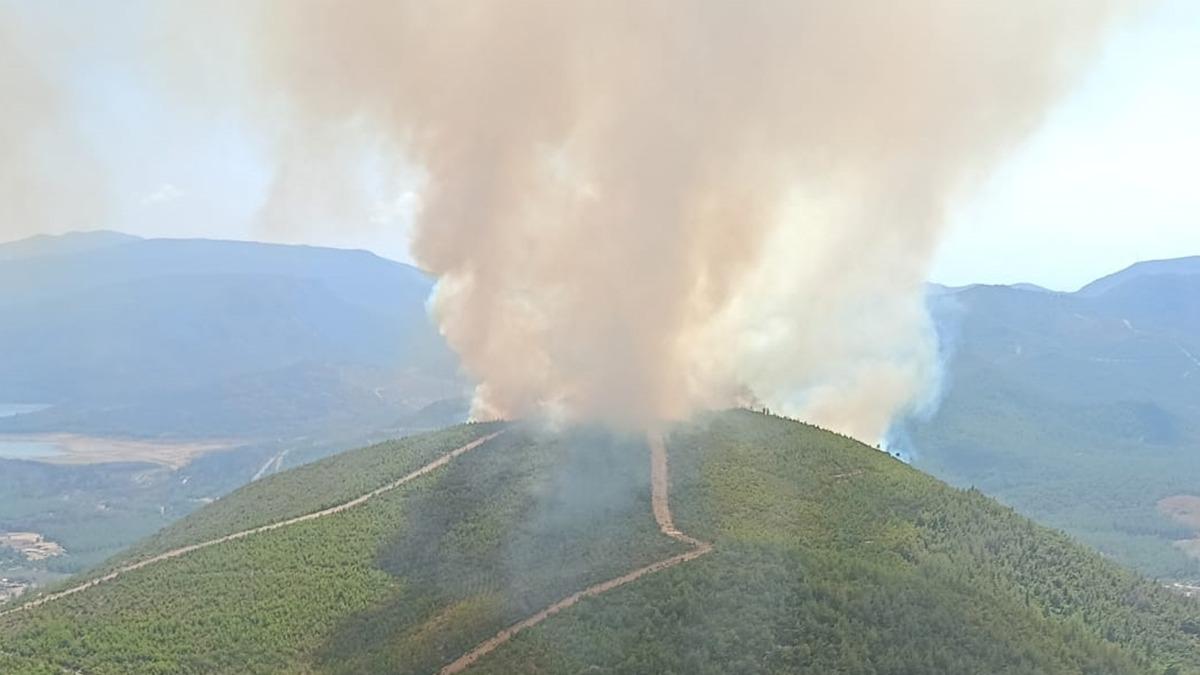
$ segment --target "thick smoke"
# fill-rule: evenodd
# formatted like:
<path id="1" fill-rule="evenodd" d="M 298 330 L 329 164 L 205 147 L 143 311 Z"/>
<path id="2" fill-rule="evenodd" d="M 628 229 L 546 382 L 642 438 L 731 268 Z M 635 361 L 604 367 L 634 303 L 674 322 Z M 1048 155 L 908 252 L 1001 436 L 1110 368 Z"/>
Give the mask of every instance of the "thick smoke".
<path id="1" fill-rule="evenodd" d="M 684 415 L 695 408 L 752 399 L 864 438 L 877 439 L 895 413 L 919 400 L 934 366 L 936 350 L 922 300 L 922 283 L 950 201 L 1036 123 L 1099 36 L 1108 12 L 1099 2 L 732 2 L 624 1 L 533 2 L 510 3 L 358 2 L 350 12 L 326 3 L 273 6 L 257 29 L 268 79 L 289 93 L 298 118 L 313 127 L 362 117 L 429 173 L 413 254 L 440 282 L 434 310 L 445 335 L 479 382 L 475 414 L 517 416 L 542 410 L 632 424 Z"/>
<path id="2" fill-rule="evenodd" d="M 103 174 L 71 118 L 70 103 L 63 81 L 66 77 L 62 46 L 72 42 L 71 26 L 43 20 L 33 9 L 0 0 L 0 242 L 43 232 L 93 227 L 105 209 L 107 194 Z"/>
<path id="3" fill-rule="evenodd" d="M 497 2 L 267 0 L 248 4 L 194 5 L 173 15 L 181 30 L 217 27 L 204 61 L 209 70 L 225 55 L 230 79 L 247 80 L 248 104 L 286 148 L 266 212 L 276 228 L 306 195 L 340 192 L 338 129 L 393 161 L 396 172 L 415 165 L 426 175 L 413 245 L 416 261 L 440 279 L 432 308 L 444 334 L 478 382 L 474 411 L 480 417 L 549 414 L 568 420 L 592 418 L 631 427 L 685 415 L 694 409 L 742 403 L 765 405 L 874 441 L 896 413 L 919 403 L 935 365 L 934 337 L 921 300 L 925 273 L 950 204 L 1036 123 L 1095 46 L 1112 13 L 1103 0 L 832 2 L 821 0 L 520 0 Z M 322 170 L 316 157 L 338 158 Z"/>

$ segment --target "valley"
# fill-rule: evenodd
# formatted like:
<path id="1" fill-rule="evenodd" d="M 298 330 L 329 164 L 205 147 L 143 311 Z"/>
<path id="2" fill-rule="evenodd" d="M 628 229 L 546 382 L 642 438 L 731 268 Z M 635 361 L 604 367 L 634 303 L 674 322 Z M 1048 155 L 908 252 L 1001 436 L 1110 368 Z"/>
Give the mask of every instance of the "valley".
<path id="1" fill-rule="evenodd" d="M 111 232 L 87 232 L 0 244 L 0 352 L 22 355 L 0 361 L 0 517 L 0 531 L 37 531 L 62 544 L 68 553 L 45 561 L 11 560 L 2 574 L 34 585 L 91 567 L 166 525 L 246 483 L 346 449 L 465 419 L 464 387 L 449 356 L 425 316 L 423 303 L 432 282 L 417 270 L 364 252 L 201 240 L 149 240 Z"/>

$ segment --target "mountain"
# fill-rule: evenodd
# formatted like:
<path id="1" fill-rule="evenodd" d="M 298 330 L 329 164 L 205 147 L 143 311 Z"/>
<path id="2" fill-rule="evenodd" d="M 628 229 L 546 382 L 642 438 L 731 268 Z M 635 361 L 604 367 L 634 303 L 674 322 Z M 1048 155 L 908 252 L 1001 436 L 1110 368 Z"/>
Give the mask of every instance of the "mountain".
<path id="1" fill-rule="evenodd" d="M 954 489 L 856 441 L 790 420 L 731 410 L 671 427 L 663 443 L 586 428 L 552 432 L 524 424 L 468 425 L 353 451 L 265 478 L 203 508 L 93 573 L 26 609 L 0 614 L 0 671 L 8 673 L 274 673 L 586 672 L 769 673 L 1200 673 L 1200 618 L 1195 605 L 971 490 Z"/>
<path id="2" fill-rule="evenodd" d="M 365 252 L 227 241 L 144 239 L 111 231 L 36 237 L 0 245 L 0 501 L 0 532 L 35 532 L 65 547 L 66 554 L 43 560 L 11 559 L 0 546 L 0 576 L 27 582 L 87 568 L 206 503 L 254 479 L 357 445 L 464 420 L 464 388 L 455 360 L 428 319 L 424 306 L 433 282 L 419 270 Z M 79 453 L 50 462 L 22 454 L 25 448 L 57 444 L 63 438 L 104 452 L 96 456 Z M 111 445 L 133 442 L 163 448 L 158 457 L 105 451 Z M 197 440 L 218 449 L 182 452 Z"/>
<path id="3" fill-rule="evenodd" d="M 1089 297 L 1099 295 L 1115 287 L 1141 277 L 1168 276 L 1195 276 L 1200 275 L 1200 255 L 1182 258 L 1139 262 L 1123 270 L 1097 280 L 1085 286 L 1078 291 L 1079 295 Z"/>
<path id="4" fill-rule="evenodd" d="M 958 289 L 934 289 L 929 300 L 944 350 L 942 398 L 935 410 L 897 425 L 893 442 L 915 456 L 915 465 L 955 485 L 977 487 L 1039 521 L 1070 532 L 1110 556 L 1156 577 L 1200 581 L 1200 527 L 1167 506 L 1200 494 L 1200 257 L 1141 263 L 1097 281 L 1072 294 L 1003 286 L 974 286 Z"/>
<path id="5" fill-rule="evenodd" d="M 427 318 L 423 307 L 433 283 L 416 269 L 365 252 L 227 241 L 142 239 L 113 233 L 79 233 L 57 237 L 41 237 L 0 246 L 0 352 L 15 357 L 0 360 L 0 402 L 51 405 L 40 412 L 0 418 L 0 431 L 106 433 L 140 436 L 302 435 L 349 422 L 378 425 L 439 398 L 462 395 L 454 360 Z M 314 391 L 338 393 L 314 398 Z"/>
<path id="6" fill-rule="evenodd" d="M 71 232 L 65 235 L 37 235 L 21 240 L 0 244 L 0 261 L 4 261 L 70 254 L 82 254 L 91 251 L 140 241 L 139 237 L 111 231 Z"/>

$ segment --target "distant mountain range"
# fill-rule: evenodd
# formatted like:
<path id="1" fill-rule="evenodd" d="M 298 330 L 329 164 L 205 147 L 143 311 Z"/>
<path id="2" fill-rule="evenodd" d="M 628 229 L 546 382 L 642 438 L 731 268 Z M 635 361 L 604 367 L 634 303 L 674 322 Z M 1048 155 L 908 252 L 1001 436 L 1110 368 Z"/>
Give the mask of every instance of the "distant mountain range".
<path id="1" fill-rule="evenodd" d="M 953 483 L 978 487 L 1043 522 L 1063 528 L 1118 559 L 1155 576 L 1200 579 L 1200 531 L 1159 503 L 1170 496 L 1200 496 L 1200 257 L 1140 263 L 1096 281 L 1071 294 L 1026 286 L 973 286 L 957 289 L 933 288 L 929 302 L 940 332 L 945 361 L 942 404 L 928 417 L 907 420 L 895 429 L 896 441 L 914 454 L 916 465 Z"/>
<path id="2" fill-rule="evenodd" d="M 0 431 L 62 431 L 143 436 L 302 436 L 336 427 L 385 425 L 434 401 L 463 395 L 454 360 L 423 310 L 433 282 L 417 269 L 364 252 L 226 241 L 143 239 L 107 231 L 30 239 L 0 246 L 0 355 L 0 402 L 50 404 L 44 412 L 0 418 Z"/>
<path id="3" fill-rule="evenodd" d="M 417 269 L 364 252 L 225 241 L 144 239 L 110 231 L 38 237 L 0 245 L 0 447 L 14 434 L 51 433 L 124 438 L 146 441 L 219 439 L 234 449 L 205 454 L 178 469 L 142 461 L 65 465 L 9 458 L 0 450 L 0 531 L 36 531 L 65 546 L 67 555 L 33 563 L 0 559 L 0 577 L 37 578 L 46 571 L 75 571 L 95 563 L 213 499 L 254 479 L 357 445 L 464 420 L 466 386 L 424 308 L 433 282 Z"/>
<path id="4" fill-rule="evenodd" d="M 223 241 L 142 239 L 109 231 L 27 239 L 0 247 L 0 404 L 50 404 L 45 410 L 0 418 L 0 432 L 62 432 L 157 439 L 231 438 L 240 449 L 207 455 L 176 471 L 144 464 L 68 467 L 0 459 L 0 529 L 31 529 L 52 535 L 90 562 L 245 482 L 362 442 L 463 420 L 466 384 L 424 310 L 433 282 L 418 270 L 365 252 Z M 914 455 L 916 465 L 957 485 L 974 485 L 1045 523 L 1061 527 L 1123 562 L 1161 578 L 1200 579 L 1200 532 L 1162 500 L 1200 495 L 1200 257 L 1140 263 L 1071 294 L 1028 285 L 930 287 L 929 302 L 941 335 L 945 365 L 941 404 L 927 416 L 901 421 L 894 429 L 893 442 Z M 116 538 L 92 541 L 97 530 L 122 531 Z M 53 564 L 75 570 L 80 559 Z"/>

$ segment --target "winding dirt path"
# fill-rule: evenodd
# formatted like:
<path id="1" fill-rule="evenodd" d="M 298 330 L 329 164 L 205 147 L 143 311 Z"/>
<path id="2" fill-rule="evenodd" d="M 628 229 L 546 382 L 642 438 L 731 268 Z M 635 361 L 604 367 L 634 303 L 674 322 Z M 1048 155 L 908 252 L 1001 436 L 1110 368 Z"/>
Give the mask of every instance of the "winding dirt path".
<path id="1" fill-rule="evenodd" d="M 333 515 L 355 507 L 383 494 L 396 489 L 445 465 L 457 457 L 478 447 L 500 435 L 503 430 L 482 437 L 445 454 L 399 479 L 349 501 L 322 510 L 234 533 L 218 538 L 174 549 L 140 561 L 123 566 L 105 575 L 67 589 L 47 595 L 0 613 L 0 617 L 35 608 L 113 580 L 127 573 L 167 560 L 219 544 L 282 528 L 291 525 Z"/>
<path id="2" fill-rule="evenodd" d="M 570 607 L 587 597 L 593 597 L 636 580 L 644 576 L 667 569 L 702 556 L 713 550 L 712 544 L 698 540 L 679 531 L 674 525 L 669 505 L 669 486 L 668 455 L 660 434 L 650 433 L 647 438 L 651 453 L 652 508 L 657 523 L 662 534 L 694 547 L 691 550 L 634 570 L 623 575 L 594 585 L 562 599 L 500 632 L 482 643 L 466 654 L 441 669 L 440 675 L 453 675 L 464 671 L 480 659 L 510 640 L 521 631 L 537 625 L 562 610 Z"/>

